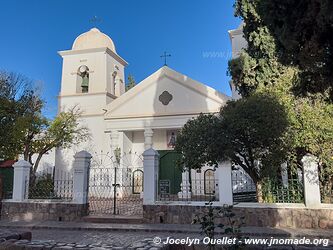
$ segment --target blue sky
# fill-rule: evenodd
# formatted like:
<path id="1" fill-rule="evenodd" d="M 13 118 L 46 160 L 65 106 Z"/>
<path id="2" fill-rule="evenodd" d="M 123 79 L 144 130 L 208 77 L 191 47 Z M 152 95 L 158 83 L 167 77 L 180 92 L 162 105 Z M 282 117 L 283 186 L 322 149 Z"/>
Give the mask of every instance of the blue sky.
<path id="1" fill-rule="evenodd" d="M 62 61 L 57 51 L 68 50 L 77 36 L 95 26 L 112 38 L 115 44 L 117 53 L 130 64 L 126 69 L 126 74 L 132 74 L 138 83 L 164 65 L 160 56 L 165 50 L 172 55 L 168 64 L 172 68 L 229 95 L 229 78 L 226 74 L 228 61 L 231 56 L 231 46 L 227 30 L 236 28 L 241 21 L 233 16 L 233 0 L 102 0 L 89 1 L 83 0 L 7 0 L 1 2 L 1 10 L 0 21 L 1 25 L 0 52 L 0 69 L 21 73 L 36 81 L 47 104 L 43 113 L 51 118 L 57 113 L 57 98 L 60 88 Z M 103 21 L 94 25 L 89 21 L 95 15 Z"/>

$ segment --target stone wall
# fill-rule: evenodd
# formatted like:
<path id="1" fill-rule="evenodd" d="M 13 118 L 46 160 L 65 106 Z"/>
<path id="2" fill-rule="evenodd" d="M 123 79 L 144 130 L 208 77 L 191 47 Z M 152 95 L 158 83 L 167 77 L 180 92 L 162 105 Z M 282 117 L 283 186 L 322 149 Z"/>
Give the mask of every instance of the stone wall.
<path id="1" fill-rule="evenodd" d="M 88 215 L 88 204 L 75 204 L 68 202 L 56 202 L 52 201 L 48 202 L 42 201 L 15 202 L 8 201 L 2 201 L 1 220 L 7 219 L 12 220 L 23 220 L 27 221 L 34 220 L 44 220 L 67 221 L 71 221 L 80 220 L 84 216 Z"/>
<path id="2" fill-rule="evenodd" d="M 300 228 L 312 228 L 333 229 L 333 207 L 325 208 L 311 209 L 299 206 L 291 207 L 278 207 L 261 206 L 257 204 L 257 206 L 250 206 L 244 207 L 238 206 L 233 208 L 234 213 L 236 214 L 236 218 L 245 217 L 244 221 L 246 226 L 271 227 Z M 162 223 L 183 224 L 187 224 L 191 223 L 194 216 L 204 212 L 205 207 L 203 206 L 179 205 L 144 205 L 144 223 Z M 226 223 L 222 219 L 220 223 Z"/>

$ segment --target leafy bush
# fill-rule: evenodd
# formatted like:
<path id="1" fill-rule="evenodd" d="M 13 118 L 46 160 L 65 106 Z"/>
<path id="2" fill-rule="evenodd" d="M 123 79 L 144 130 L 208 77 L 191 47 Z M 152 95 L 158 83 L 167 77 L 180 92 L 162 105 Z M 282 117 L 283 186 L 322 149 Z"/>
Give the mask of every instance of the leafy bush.
<path id="1" fill-rule="evenodd" d="M 195 216 L 191 224 L 200 224 L 201 233 L 210 238 L 211 239 L 215 239 L 216 229 L 224 230 L 223 232 L 239 240 L 242 238 L 240 234 L 241 232 L 241 228 L 244 224 L 244 217 L 237 218 L 232 210 L 234 206 L 224 205 L 221 207 L 214 207 L 212 201 L 205 203 L 206 206 L 203 212 Z M 236 245 L 230 247 L 229 249 L 241 249 L 243 245 L 238 245 L 236 242 Z M 209 248 L 214 248 L 214 246 L 210 244 Z M 220 223 L 223 220 L 224 224 Z"/>

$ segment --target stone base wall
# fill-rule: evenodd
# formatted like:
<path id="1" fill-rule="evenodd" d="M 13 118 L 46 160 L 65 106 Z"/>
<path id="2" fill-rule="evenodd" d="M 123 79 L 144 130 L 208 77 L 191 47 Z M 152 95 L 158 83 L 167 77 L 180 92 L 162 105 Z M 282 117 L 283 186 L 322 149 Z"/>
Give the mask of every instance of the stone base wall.
<path id="1" fill-rule="evenodd" d="M 32 201 L 24 202 L 16 202 L 2 201 L 1 219 L 16 220 L 23 220 L 27 221 L 36 220 L 43 220 L 66 221 L 73 221 L 80 220 L 84 216 L 88 215 L 88 204 L 78 204 L 59 202 Z"/>
<path id="2" fill-rule="evenodd" d="M 295 208 L 289 207 L 285 208 L 277 207 L 234 207 L 233 210 L 236 215 L 236 219 L 244 217 L 245 226 L 270 227 L 299 228 L 312 228 L 333 229 L 333 208 L 328 208 L 312 209 L 296 207 Z M 205 206 L 171 205 L 144 205 L 143 209 L 144 211 L 143 215 L 145 223 L 160 223 L 183 224 L 190 224 L 195 216 L 195 215 L 205 212 Z M 226 221 L 221 220 L 217 222 L 226 224 Z"/>

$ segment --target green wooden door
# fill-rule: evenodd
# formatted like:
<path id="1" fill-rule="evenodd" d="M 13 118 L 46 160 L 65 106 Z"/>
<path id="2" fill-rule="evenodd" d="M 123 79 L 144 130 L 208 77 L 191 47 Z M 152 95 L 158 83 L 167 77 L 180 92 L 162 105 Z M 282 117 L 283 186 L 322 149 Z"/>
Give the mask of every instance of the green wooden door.
<path id="1" fill-rule="evenodd" d="M 182 179 L 182 173 L 181 169 L 177 164 L 177 160 L 180 159 L 180 154 L 172 150 L 161 150 L 159 151 L 158 151 L 160 155 L 159 170 L 159 180 L 169 180 L 170 182 L 170 194 L 177 194 L 180 190 L 180 186 Z"/>

